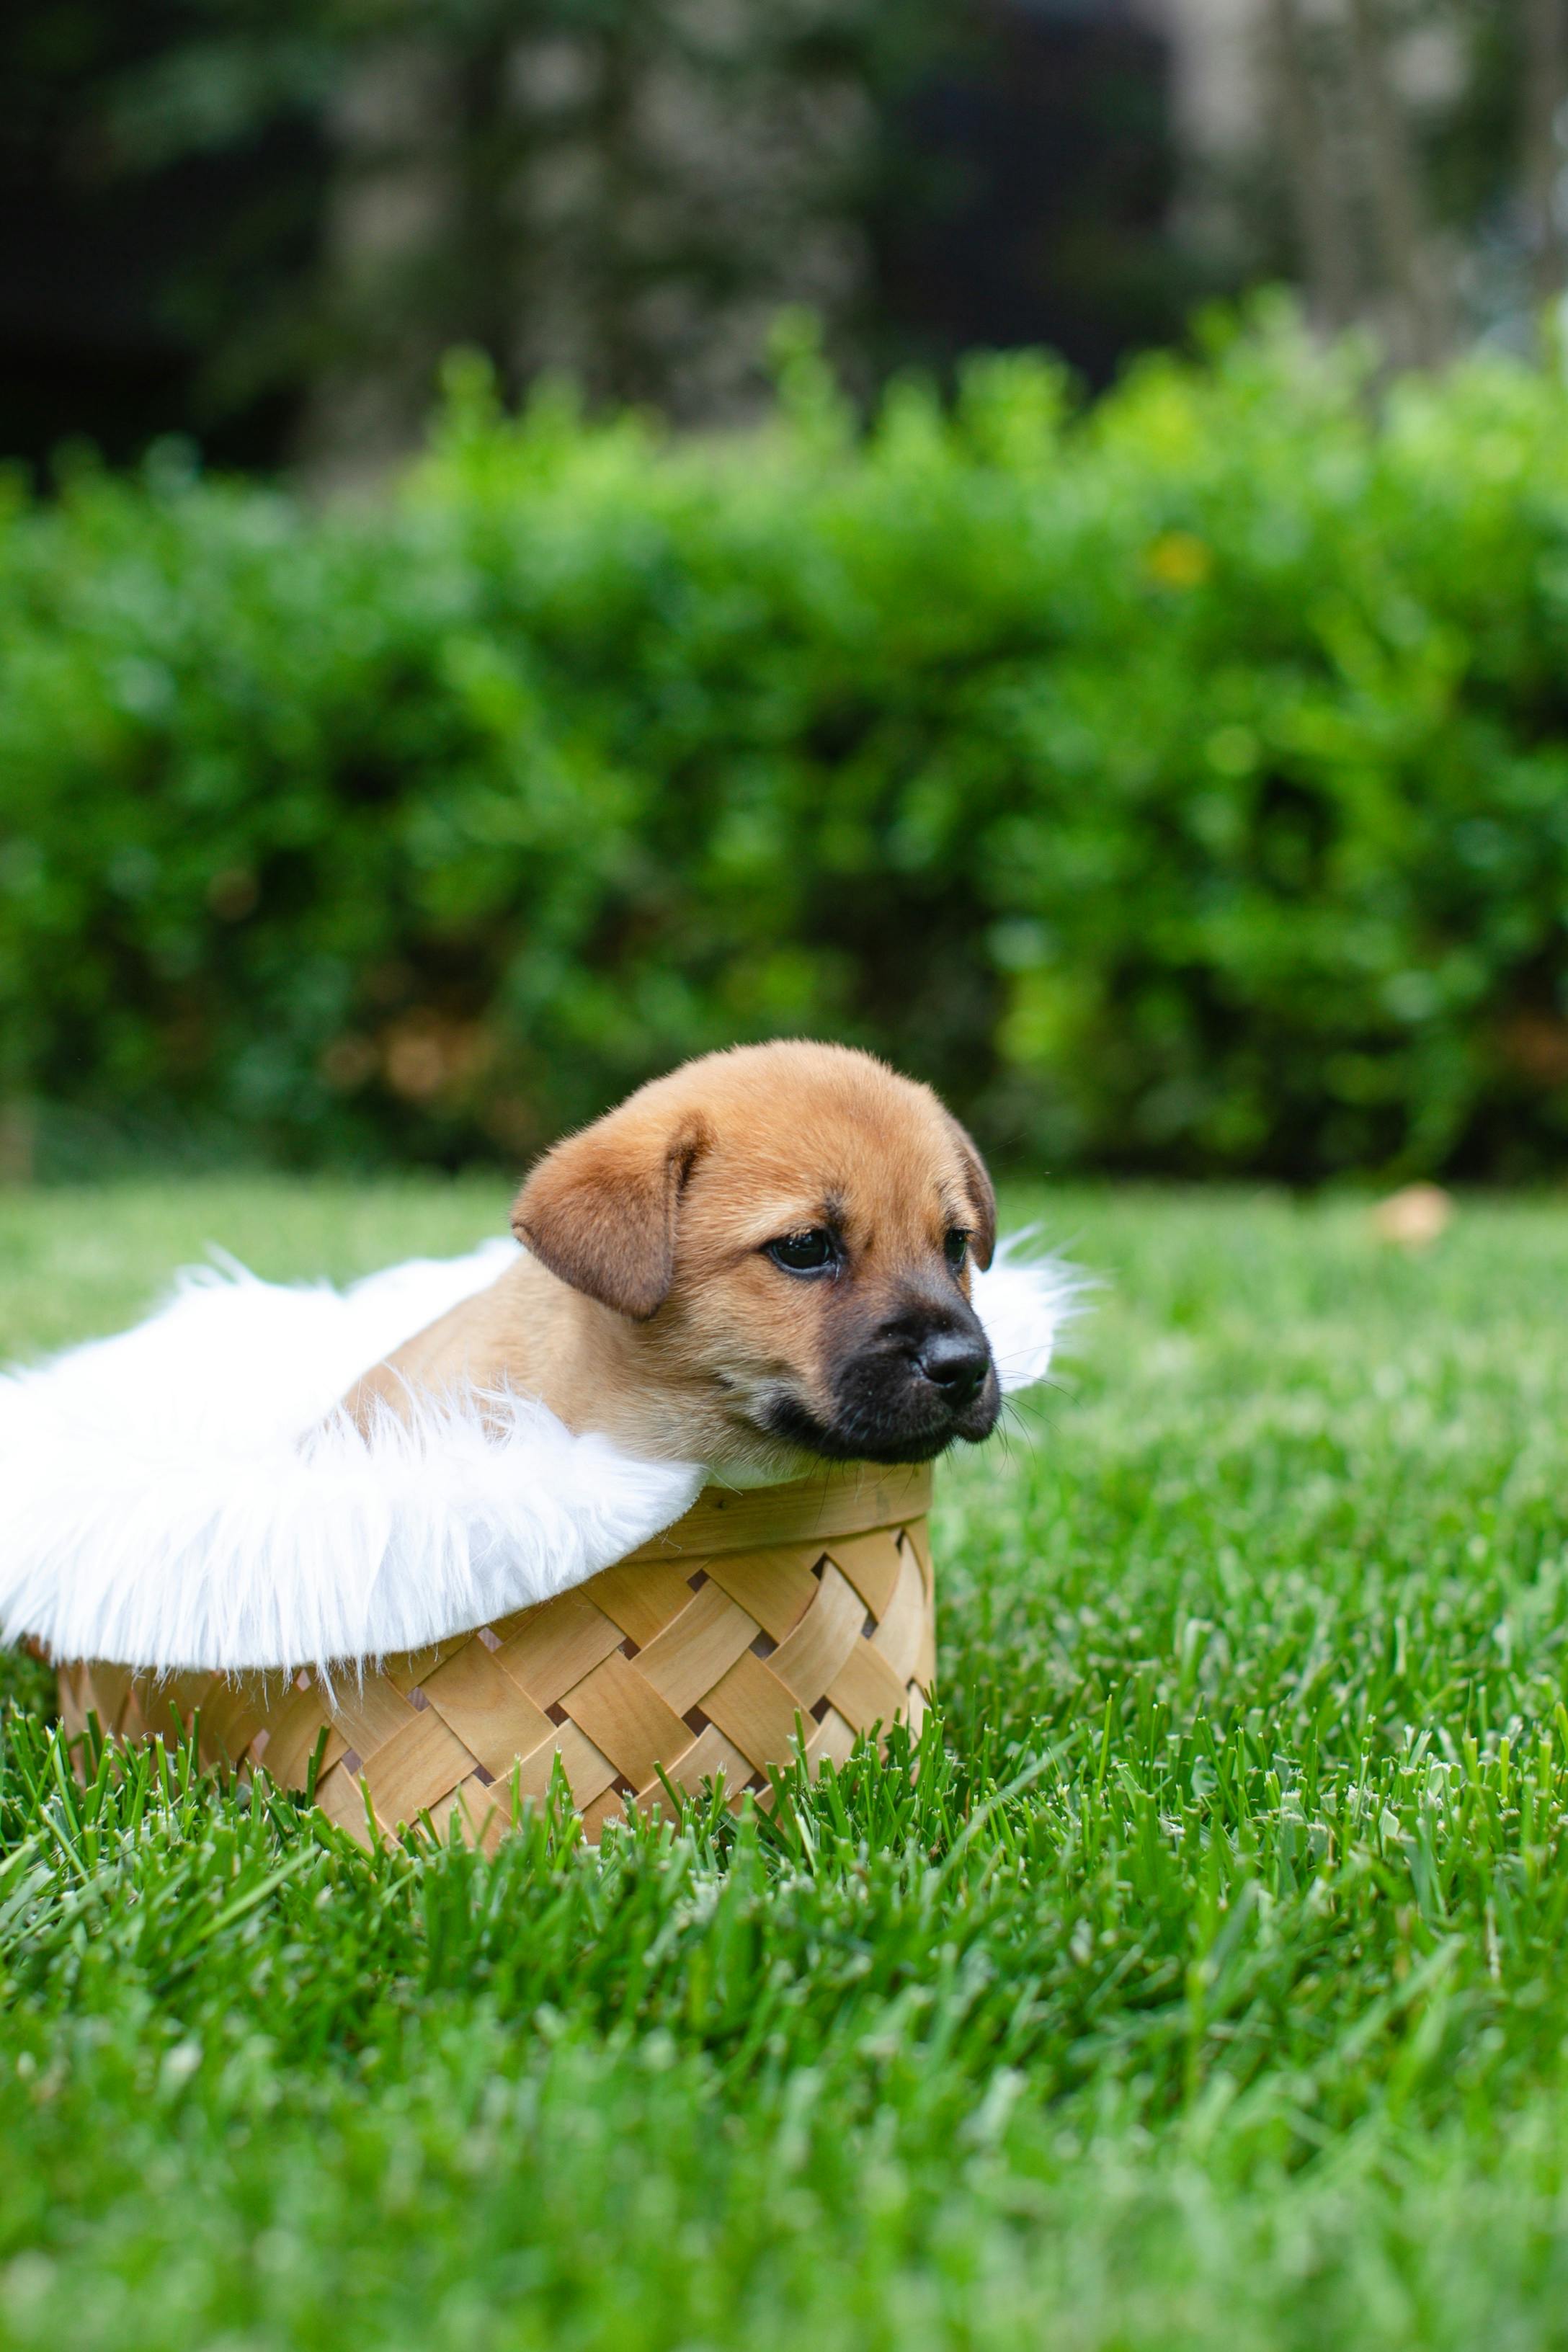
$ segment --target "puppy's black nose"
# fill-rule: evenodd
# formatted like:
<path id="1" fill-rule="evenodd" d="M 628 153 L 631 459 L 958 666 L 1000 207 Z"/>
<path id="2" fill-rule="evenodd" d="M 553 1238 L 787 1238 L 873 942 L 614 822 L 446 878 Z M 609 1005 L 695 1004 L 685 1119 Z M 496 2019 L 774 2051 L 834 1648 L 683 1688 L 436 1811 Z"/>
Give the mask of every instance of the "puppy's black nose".
<path id="1" fill-rule="evenodd" d="M 951 1331 L 935 1333 L 924 1342 L 914 1360 L 916 1370 L 942 1391 L 945 1401 L 957 1409 L 971 1402 L 986 1377 L 990 1367 L 989 1349 L 983 1337 Z"/>

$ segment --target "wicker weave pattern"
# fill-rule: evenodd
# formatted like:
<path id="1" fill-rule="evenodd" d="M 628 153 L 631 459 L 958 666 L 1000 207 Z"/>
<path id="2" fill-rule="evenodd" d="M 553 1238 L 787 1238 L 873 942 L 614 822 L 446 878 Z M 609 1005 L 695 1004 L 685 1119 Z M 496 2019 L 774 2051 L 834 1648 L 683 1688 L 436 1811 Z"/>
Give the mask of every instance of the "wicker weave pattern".
<path id="1" fill-rule="evenodd" d="M 788 1759 L 800 1735 L 811 1767 L 847 1757 L 857 1735 L 901 1717 L 918 1725 L 934 1672 L 934 1592 L 926 1524 L 930 1470 L 855 1471 L 791 1486 L 731 1495 L 710 1489 L 667 1535 L 568 1594 L 359 1675 L 150 1674 L 98 1661 L 59 1669 L 62 1717 L 74 1737 L 94 1714 L 101 1728 L 127 1739 L 172 1738 L 198 1714 L 202 1760 L 244 1769 L 259 1763 L 284 1787 L 302 1788 L 324 1729 L 316 1801 L 335 1820 L 368 1842 L 367 1805 L 385 1831 L 425 1816 L 444 1834 L 457 1811 L 467 1836 L 491 1851 L 511 1821 L 512 1796 L 543 1798 L 558 1754 L 590 1839 L 608 1818 L 665 1798 L 660 1774 L 689 1791 L 721 1775 L 731 1805 L 747 1790 L 769 1801 L 768 1768 Z"/>

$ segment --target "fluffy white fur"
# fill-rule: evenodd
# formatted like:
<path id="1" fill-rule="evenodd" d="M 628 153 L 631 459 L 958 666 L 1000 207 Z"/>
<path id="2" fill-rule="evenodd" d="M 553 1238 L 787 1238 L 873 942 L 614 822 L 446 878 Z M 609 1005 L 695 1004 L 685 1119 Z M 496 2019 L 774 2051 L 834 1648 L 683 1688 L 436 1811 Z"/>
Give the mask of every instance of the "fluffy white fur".
<path id="1" fill-rule="evenodd" d="M 574 1586 L 637 1547 L 681 1515 L 705 1481 L 704 1465 L 637 1461 L 598 1435 L 574 1436 L 536 1400 L 507 1396 L 502 1435 L 488 1434 L 474 1404 L 426 1410 L 412 1429 L 388 1414 L 367 1443 L 333 1406 L 365 1367 L 496 1276 L 516 1247 L 500 1240 L 457 1261 L 414 1261 L 339 1291 L 265 1284 L 231 1261 L 184 1274 L 163 1308 L 127 1334 L 79 1347 L 41 1369 L 0 1376 L 0 1628 L 7 1641 L 34 1636 L 58 1656 L 107 1658 L 158 1668 L 257 1668 L 379 1657 L 479 1625 Z M 1027 1263 L 1005 1246 L 974 1294 L 1007 1389 L 1043 1378 L 1072 1287 L 1056 1262 Z"/>

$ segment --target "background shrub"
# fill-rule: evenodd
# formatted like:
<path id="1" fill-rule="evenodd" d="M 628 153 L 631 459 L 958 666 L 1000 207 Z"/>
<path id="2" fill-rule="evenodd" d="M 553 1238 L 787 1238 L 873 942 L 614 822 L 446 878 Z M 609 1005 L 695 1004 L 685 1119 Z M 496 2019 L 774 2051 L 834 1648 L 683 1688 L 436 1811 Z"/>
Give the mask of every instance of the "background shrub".
<path id="1" fill-rule="evenodd" d="M 90 1159 L 127 1137 L 290 1160 L 517 1158 L 679 1055 L 731 1040 L 804 1029 L 866 1041 L 939 1084 L 1004 1156 L 1308 1177 L 1358 1168 L 1521 1174 L 1556 1163 L 1568 1133 L 1568 395 L 1559 376 L 1492 356 L 1373 395 L 1354 352 L 1323 358 L 1277 317 L 1185 361 L 1153 358 L 1083 414 L 1047 362 L 973 362 L 950 405 L 907 383 L 857 433 L 805 342 L 787 355 L 776 420 L 746 437 L 679 443 L 636 418 L 586 423 L 557 391 L 513 420 L 494 413 L 481 375 L 458 370 L 429 455 L 380 503 L 318 511 L 285 493 L 195 479 L 170 451 L 134 480 L 79 468 L 47 508 L 15 498 L 0 534 L 0 1099 L 40 1111 L 45 1165 Z"/>

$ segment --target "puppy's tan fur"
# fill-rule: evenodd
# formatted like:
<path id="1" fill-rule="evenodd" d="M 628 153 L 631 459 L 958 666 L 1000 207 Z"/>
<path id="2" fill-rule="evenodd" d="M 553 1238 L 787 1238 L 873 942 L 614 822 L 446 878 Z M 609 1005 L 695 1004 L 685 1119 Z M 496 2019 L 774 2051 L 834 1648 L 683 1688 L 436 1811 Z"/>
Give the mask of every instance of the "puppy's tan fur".
<path id="1" fill-rule="evenodd" d="M 948 1235 L 966 1232 L 974 1262 L 988 1265 L 994 1238 L 994 1201 L 975 1147 L 931 1093 L 859 1051 L 795 1041 L 729 1051 L 695 1061 L 641 1088 L 616 1111 L 555 1147 L 536 1165 L 514 1204 L 513 1229 L 528 1250 L 488 1291 L 455 1308 L 365 1374 L 345 1402 L 363 1429 L 384 1406 L 405 1414 L 414 1396 L 502 1389 L 540 1397 L 574 1431 L 598 1430 L 641 1456 L 703 1461 L 753 1478 L 790 1477 L 810 1465 L 813 1454 L 759 1427 L 772 1399 L 785 1390 L 825 1423 L 834 1412 L 834 1380 L 847 1346 L 905 1302 L 969 1292 L 968 1263 L 955 1276 L 943 1256 Z M 844 1269 L 832 1283 L 795 1280 L 763 1253 L 775 1238 L 826 1225 L 843 1236 Z"/>

